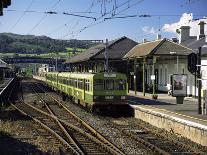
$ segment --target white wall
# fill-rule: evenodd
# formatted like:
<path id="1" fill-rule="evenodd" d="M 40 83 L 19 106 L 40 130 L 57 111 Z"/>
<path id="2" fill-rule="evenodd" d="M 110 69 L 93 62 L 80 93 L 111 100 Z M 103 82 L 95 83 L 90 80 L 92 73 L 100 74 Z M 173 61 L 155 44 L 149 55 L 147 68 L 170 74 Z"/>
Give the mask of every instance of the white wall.
<path id="1" fill-rule="evenodd" d="M 193 75 L 188 71 L 187 66 L 187 59 L 179 59 L 179 56 L 178 59 L 178 73 L 177 70 L 177 59 L 173 60 L 158 60 L 155 65 L 155 69 L 158 69 L 159 80 L 158 81 L 158 90 L 167 92 L 169 88 L 169 85 L 171 85 L 170 80 L 170 76 L 173 74 L 187 74 L 188 78 L 187 89 L 187 94 L 190 95 L 195 95 L 195 80 L 194 75 Z M 151 65 L 149 65 L 147 66 L 148 72 L 148 74 L 152 73 L 153 72 L 149 72 L 149 68 L 152 69 Z M 150 83 L 150 76 L 151 75 L 147 75 L 147 82 Z"/>

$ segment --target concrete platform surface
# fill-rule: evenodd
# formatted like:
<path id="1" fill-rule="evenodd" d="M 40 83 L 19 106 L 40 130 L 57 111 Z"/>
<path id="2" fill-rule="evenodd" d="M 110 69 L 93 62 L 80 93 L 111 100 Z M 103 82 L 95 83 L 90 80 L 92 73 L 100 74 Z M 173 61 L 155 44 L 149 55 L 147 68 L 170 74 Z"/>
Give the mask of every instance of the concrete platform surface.
<path id="1" fill-rule="evenodd" d="M 160 128 L 163 128 L 169 131 L 172 131 L 192 140 L 193 141 L 202 145 L 207 146 L 207 115 L 199 115 L 198 112 L 198 104 L 197 99 L 189 97 L 184 98 L 184 104 L 176 104 L 176 98 L 171 96 L 169 96 L 166 94 L 158 94 L 158 98 L 159 99 L 155 100 L 151 98 L 151 94 L 145 94 L 145 96 L 144 96 L 139 92 L 135 95 L 133 91 L 130 91 L 128 95 L 128 101 L 130 105 L 131 105 L 135 112 L 135 117 L 140 119 Z"/>

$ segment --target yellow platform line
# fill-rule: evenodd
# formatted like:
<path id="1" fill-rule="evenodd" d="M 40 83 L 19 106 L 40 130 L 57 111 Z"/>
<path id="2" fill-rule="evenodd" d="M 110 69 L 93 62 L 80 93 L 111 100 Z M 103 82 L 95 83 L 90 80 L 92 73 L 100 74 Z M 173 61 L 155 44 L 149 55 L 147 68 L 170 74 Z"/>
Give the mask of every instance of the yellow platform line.
<path id="1" fill-rule="evenodd" d="M 144 105 L 144 106 L 156 109 L 168 112 L 174 114 L 185 117 L 197 120 L 205 122 L 207 122 L 207 120 L 205 120 L 191 116 L 186 115 L 175 112 L 174 112 L 164 109 L 159 108 L 152 106 L 142 104 L 140 105 Z M 138 103 L 138 102 L 130 100 L 128 100 L 129 102 Z"/>

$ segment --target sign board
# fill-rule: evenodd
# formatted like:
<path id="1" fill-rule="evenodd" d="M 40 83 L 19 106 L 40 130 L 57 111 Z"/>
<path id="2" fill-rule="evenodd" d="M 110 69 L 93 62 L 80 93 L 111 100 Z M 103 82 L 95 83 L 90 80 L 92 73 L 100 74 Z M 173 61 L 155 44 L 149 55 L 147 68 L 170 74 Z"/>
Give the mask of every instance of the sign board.
<path id="1" fill-rule="evenodd" d="M 187 75 L 185 74 L 173 74 L 172 77 L 172 96 L 176 97 L 183 96 L 183 97 L 187 96 Z"/>
<path id="2" fill-rule="evenodd" d="M 155 80 L 155 75 L 151 75 L 151 80 Z"/>
<path id="3" fill-rule="evenodd" d="M 207 60 L 202 60 L 201 63 L 201 74 L 202 84 L 202 88 L 203 90 L 207 90 Z"/>
<path id="4" fill-rule="evenodd" d="M 113 74 L 108 73 L 104 73 L 104 77 L 116 77 L 116 74 L 112 73 Z"/>
<path id="5" fill-rule="evenodd" d="M 130 75 L 134 75 L 134 72 L 130 72 Z"/>

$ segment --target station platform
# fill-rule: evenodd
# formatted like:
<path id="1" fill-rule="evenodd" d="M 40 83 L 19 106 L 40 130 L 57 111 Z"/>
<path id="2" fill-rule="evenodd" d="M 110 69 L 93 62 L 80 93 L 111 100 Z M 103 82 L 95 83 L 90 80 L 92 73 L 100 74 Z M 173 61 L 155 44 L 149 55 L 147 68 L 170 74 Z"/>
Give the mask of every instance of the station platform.
<path id="1" fill-rule="evenodd" d="M 168 131 L 176 133 L 202 145 L 207 146 L 207 115 L 202 115 L 198 114 L 198 103 L 197 99 L 190 97 L 184 97 L 184 104 L 176 104 L 176 98 L 168 95 L 169 94 L 158 94 L 158 99 L 152 99 L 150 94 L 146 93 L 144 97 L 140 91 L 135 95 L 134 91 L 129 91 L 128 98 L 128 102 L 134 110 L 135 117 L 151 124 L 154 126 L 168 130 Z"/>
<path id="2" fill-rule="evenodd" d="M 4 80 L 0 81 L 0 103 L 2 107 L 3 105 L 8 103 L 8 98 L 12 96 L 10 96 L 11 94 L 11 92 L 13 88 L 13 84 L 15 83 L 15 78 L 5 78 Z"/>
<path id="3" fill-rule="evenodd" d="M 3 94 L 3 93 L 12 82 L 14 79 L 15 78 L 5 78 L 4 80 L 0 81 L 0 95 Z"/>

